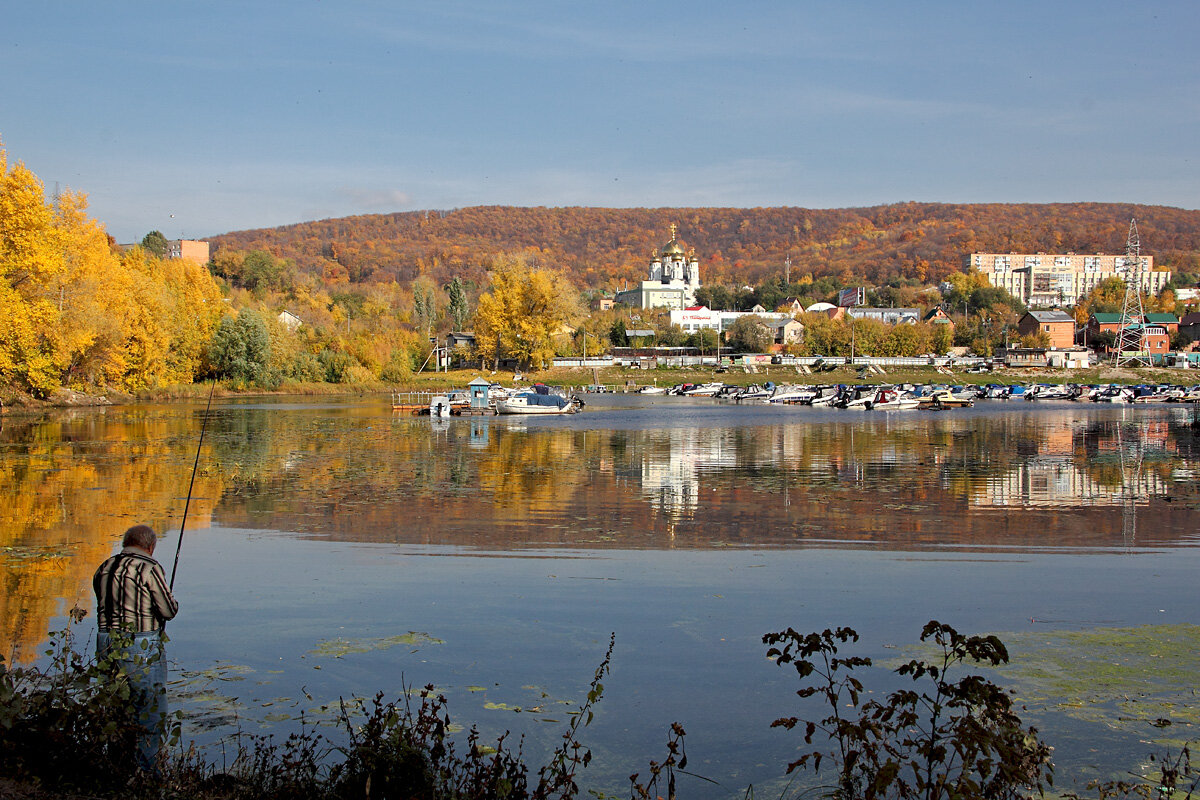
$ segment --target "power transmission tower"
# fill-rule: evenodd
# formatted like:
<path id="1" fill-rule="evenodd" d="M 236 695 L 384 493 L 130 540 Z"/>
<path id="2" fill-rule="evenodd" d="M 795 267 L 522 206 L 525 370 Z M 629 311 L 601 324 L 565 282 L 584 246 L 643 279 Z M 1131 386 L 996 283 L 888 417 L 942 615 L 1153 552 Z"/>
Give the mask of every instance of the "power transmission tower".
<path id="1" fill-rule="evenodd" d="M 1124 263 L 1124 278 L 1126 287 L 1117 341 L 1116 366 L 1151 366 L 1150 353 L 1144 347 L 1145 318 L 1141 294 L 1142 274 L 1142 260 L 1140 256 L 1140 243 L 1135 219 L 1131 219 L 1127 241 Z"/>

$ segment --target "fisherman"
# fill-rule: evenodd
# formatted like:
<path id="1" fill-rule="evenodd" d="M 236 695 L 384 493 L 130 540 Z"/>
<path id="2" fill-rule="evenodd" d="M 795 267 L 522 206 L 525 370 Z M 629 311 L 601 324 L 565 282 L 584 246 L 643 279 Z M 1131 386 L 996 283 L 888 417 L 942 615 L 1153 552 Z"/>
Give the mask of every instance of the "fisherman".
<path id="1" fill-rule="evenodd" d="M 124 533 L 121 551 L 101 564 L 94 575 L 93 583 L 97 604 L 97 659 L 111 658 L 131 683 L 131 699 L 142 729 L 137 748 L 137 760 L 139 768 L 151 773 L 157 773 L 164 724 L 167 715 L 165 641 L 165 623 L 176 616 L 178 604 L 169 587 L 162 568 L 153 556 L 157 541 L 156 531 L 146 525 L 135 525 Z"/>

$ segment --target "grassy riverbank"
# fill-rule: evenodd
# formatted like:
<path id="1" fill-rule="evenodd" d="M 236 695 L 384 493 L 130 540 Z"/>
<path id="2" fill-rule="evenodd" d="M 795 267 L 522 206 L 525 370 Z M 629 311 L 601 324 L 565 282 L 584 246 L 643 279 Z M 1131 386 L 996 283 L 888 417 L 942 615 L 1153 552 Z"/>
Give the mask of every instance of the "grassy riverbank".
<path id="1" fill-rule="evenodd" d="M 793 366 L 764 365 L 751 372 L 736 366 L 722 372 L 712 368 L 663 368 L 647 370 L 618 367 L 592 368 L 562 367 L 530 372 L 493 371 L 467 368 L 415 374 L 402 385 L 380 383 L 338 384 L 288 381 L 272 389 L 218 385 L 214 397 L 351 396 L 380 395 L 395 392 L 440 392 L 464 388 L 478 376 L 508 386 L 542 382 L 553 386 L 578 387 L 600 385 L 612 391 L 635 391 L 641 387 L 717 381 L 740 386 L 765 383 L 810 385 L 846 383 L 853 384 L 982 384 L 995 383 L 1108 384 L 1173 383 L 1190 385 L 1200 381 L 1195 373 L 1179 369 L 1098 367 L 1084 370 L 998 368 L 990 372 L 972 372 L 919 367 L 869 372 L 843 365 L 831 371 L 807 374 Z M 210 382 L 159 388 L 131 394 L 94 389 L 89 392 L 61 391 L 43 401 L 9 390 L 0 390 L 0 410 L 11 414 L 51 408 L 206 400 L 212 387 Z"/>

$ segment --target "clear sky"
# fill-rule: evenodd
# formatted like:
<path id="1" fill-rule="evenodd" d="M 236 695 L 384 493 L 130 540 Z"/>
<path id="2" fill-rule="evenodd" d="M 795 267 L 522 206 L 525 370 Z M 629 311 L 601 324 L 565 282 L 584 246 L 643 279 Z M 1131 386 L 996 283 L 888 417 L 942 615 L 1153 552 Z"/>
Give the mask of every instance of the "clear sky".
<path id="1" fill-rule="evenodd" d="M 975 202 L 1102 201 L 1200 207 L 1200 3 L 1196 0 L 951 2 L 838 0 L 543 2 L 309 2 L 220 1 L 68 2 L 6 2 L 0 21 L 0 141 L 47 184 L 87 192 L 93 214 L 123 243 L 158 228 L 171 239 L 358 214 L 482 205 L 659 207 L 860 206 L 902 201 Z"/>

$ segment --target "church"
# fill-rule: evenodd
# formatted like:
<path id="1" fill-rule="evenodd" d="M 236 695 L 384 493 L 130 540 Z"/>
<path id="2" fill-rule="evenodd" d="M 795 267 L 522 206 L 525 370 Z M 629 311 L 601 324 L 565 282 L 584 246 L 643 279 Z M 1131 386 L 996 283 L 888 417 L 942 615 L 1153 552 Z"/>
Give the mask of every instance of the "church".
<path id="1" fill-rule="evenodd" d="M 699 272 L 699 262 L 694 251 L 686 252 L 676 236 L 676 225 L 671 225 L 671 239 L 652 259 L 649 266 L 649 279 L 641 282 L 637 288 L 621 291 L 616 294 L 615 303 L 646 309 L 657 307 L 682 310 L 695 305 L 695 291 L 700 287 Z"/>

